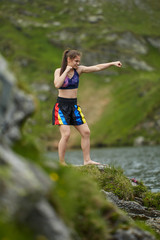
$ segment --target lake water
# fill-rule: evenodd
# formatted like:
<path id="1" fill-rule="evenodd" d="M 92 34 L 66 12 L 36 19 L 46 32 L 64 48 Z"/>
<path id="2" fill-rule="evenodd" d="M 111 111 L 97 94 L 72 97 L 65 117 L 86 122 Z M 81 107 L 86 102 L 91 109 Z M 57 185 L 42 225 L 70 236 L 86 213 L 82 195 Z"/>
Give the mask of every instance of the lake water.
<path id="1" fill-rule="evenodd" d="M 124 171 L 125 175 L 130 178 L 135 178 L 138 180 L 142 180 L 144 184 L 150 188 L 152 192 L 160 192 L 160 146 L 145 146 L 143 147 L 131 147 L 109 148 L 101 148 L 91 149 L 91 154 L 92 160 L 97 161 L 103 164 L 113 165 L 116 167 L 120 166 Z M 66 161 L 67 163 L 76 165 L 83 164 L 83 158 L 81 150 L 68 150 L 66 154 Z M 46 155 L 51 159 L 57 161 L 58 157 L 57 152 L 50 152 Z"/>

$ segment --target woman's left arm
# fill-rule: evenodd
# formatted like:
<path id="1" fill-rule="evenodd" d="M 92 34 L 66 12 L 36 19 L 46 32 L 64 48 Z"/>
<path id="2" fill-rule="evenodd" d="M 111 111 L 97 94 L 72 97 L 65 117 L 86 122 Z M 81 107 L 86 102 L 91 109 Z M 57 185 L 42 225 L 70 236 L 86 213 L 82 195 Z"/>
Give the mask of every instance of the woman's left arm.
<path id="1" fill-rule="evenodd" d="M 111 62 L 107 63 L 99 64 L 91 66 L 79 66 L 80 75 L 82 73 L 84 73 L 97 72 L 105 69 L 111 66 L 115 66 L 120 67 L 122 66 L 122 63 L 119 61 L 114 61 L 116 62 Z"/>

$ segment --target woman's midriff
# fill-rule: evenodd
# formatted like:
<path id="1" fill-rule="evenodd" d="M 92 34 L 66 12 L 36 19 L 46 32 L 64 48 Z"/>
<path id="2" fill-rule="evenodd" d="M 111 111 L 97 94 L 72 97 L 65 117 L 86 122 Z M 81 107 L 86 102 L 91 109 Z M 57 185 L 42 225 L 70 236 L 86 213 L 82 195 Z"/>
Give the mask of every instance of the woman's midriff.
<path id="1" fill-rule="evenodd" d="M 58 95 L 59 97 L 68 98 L 77 98 L 77 93 L 78 89 L 64 89 L 66 90 L 59 89 L 59 94 Z"/>

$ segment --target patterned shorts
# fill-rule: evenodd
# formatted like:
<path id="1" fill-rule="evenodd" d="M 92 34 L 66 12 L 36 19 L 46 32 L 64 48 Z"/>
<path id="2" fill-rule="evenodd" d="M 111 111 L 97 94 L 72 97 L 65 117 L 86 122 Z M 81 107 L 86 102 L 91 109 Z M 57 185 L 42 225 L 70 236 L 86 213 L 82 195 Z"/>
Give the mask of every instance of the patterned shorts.
<path id="1" fill-rule="evenodd" d="M 85 117 L 84 116 L 79 105 L 77 105 L 77 98 L 66 98 L 58 97 L 57 100 L 56 104 L 54 106 L 52 113 L 52 125 L 80 125 L 86 123 Z"/>

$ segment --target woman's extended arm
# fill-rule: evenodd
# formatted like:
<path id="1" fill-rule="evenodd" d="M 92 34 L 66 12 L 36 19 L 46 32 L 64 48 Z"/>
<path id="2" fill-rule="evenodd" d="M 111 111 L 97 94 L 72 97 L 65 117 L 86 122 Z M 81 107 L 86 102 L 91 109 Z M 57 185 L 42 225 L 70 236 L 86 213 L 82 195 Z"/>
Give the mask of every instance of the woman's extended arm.
<path id="1" fill-rule="evenodd" d="M 67 66 L 65 70 L 60 77 L 60 69 L 56 69 L 54 75 L 54 84 L 56 88 L 60 88 L 63 84 L 66 76 L 67 76 L 67 73 L 73 68 L 69 66 Z"/>
<path id="2" fill-rule="evenodd" d="M 111 62 L 107 63 L 99 64 L 87 67 L 88 66 L 79 66 L 80 73 L 87 73 L 100 71 L 105 69 L 111 66 L 115 66 L 120 67 L 122 66 L 122 63 L 119 61 L 114 61 L 116 62 Z"/>

